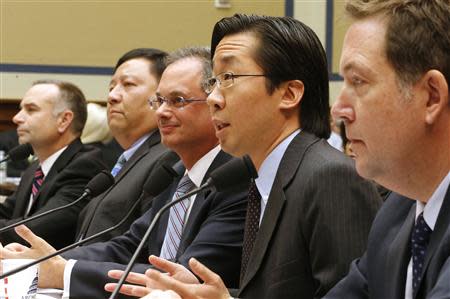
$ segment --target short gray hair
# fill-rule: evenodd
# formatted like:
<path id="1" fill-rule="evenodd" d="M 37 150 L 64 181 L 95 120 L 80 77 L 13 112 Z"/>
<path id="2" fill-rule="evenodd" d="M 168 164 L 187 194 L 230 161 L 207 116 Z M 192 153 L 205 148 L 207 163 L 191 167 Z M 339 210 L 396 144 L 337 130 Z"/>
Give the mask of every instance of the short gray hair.
<path id="1" fill-rule="evenodd" d="M 57 86 L 59 90 L 59 96 L 54 104 L 54 110 L 53 112 L 55 116 L 66 109 L 72 111 L 74 116 L 70 127 L 73 133 L 78 136 L 81 136 L 81 134 L 85 125 L 87 117 L 87 105 L 85 97 L 81 90 L 75 85 L 71 83 L 66 81 L 56 80 L 39 80 L 34 82 L 33 82 L 32 86 L 43 84 L 51 84 Z"/>
<path id="2" fill-rule="evenodd" d="M 167 66 L 176 62 L 182 59 L 189 58 L 196 58 L 201 62 L 203 70 L 202 69 L 203 79 L 201 85 L 202 90 L 206 92 L 207 83 L 206 83 L 208 79 L 212 76 L 212 70 L 211 53 L 209 47 L 204 47 L 195 46 L 191 47 L 187 47 L 178 49 L 171 53 L 169 55 L 167 59 Z"/>

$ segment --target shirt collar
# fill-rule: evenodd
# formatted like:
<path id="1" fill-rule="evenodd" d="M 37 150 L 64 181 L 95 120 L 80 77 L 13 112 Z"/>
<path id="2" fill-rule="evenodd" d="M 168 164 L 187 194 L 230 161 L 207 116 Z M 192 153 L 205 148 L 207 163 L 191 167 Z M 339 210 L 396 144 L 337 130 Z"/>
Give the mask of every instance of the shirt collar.
<path id="1" fill-rule="evenodd" d="M 192 182 L 198 187 L 202 185 L 201 184 L 206 173 L 213 161 L 221 149 L 219 145 L 215 147 L 206 154 L 199 160 L 196 162 L 190 170 L 187 170 L 187 173 Z"/>
<path id="2" fill-rule="evenodd" d="M 123 155 L 127 161 L 131 158 L 136 151 L 155 131 L 153 131 L 151 132 L 146 134 L 141 137 L 135 142 L 132 145 L 132 146 L 123 152 Z"/>
<path id="3" fill-rule="evenodd" d="M 302 131 L 298 129 L 285 138 L 281 143 L 276 146 L 263 162 L 258 172 L 258 176 L 255 180 L 256 185 L 263 201 L 266 203 L 273 185 L 278 168 L 282 158 L 289 145 L 295 137 Z"/>
<path id="4" fill-rule="evenodd" d="M 423 216 L 425 221 L 432 230 L 434 230 L 435 225 L 447 190 L 450 184 L 450 171 L 444 178 L 441 182 L 425 205 L 425 204 L 417 200 L 416 211 L 416 220 L 419 214 L 423 212 Z"/>
<path id="5" fill-rule="evenodd" d="M 44 175 L 44 178 L 48 174 L 53 165 L 62 153 L 68 146 L 66 146 L 62 148 L 54 153 L 45 160 L 44 161 L 40 163 L 40 166 Z"/>

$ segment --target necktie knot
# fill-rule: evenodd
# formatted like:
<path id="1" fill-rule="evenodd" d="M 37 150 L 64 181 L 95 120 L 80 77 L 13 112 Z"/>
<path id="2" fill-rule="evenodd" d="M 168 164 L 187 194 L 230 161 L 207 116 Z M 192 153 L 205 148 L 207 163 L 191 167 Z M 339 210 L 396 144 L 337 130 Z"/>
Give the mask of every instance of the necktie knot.
<path id="1" fill-rule="evenodd" d="M 122 168 L 126 162 L 127 161 L 124 154 L 121 154 L 118 159 L 116 163 L 111 171 L 112 176 L 115 177 L 119 172 Z"/>
<path id="2" fill-rule="evenodd" d="M 423 269 L 425 258 L 427 248 L 432 231 L 430 227 L 427 224 L 423 216 L 423 212 L 418 216 L 411 235 L 411 251 L 413 267 L 413 293 L 416 293 L 420 284 L 420 280 Z"/>

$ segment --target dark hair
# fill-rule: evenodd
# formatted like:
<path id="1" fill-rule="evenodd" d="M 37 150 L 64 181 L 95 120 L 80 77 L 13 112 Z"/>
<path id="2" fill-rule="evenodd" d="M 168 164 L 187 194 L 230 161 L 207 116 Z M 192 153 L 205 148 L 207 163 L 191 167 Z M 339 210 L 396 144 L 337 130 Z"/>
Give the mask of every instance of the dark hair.
<path id="1" fill-rule="evenodd" d="M 212 75 L 212 62 L 210 58 L 211 54 L 209 47 L 185 47 L 174 51 L 174 52 L 170 53 L 167 59 L 167 66 L 176 62 L 182 59 L 189 58 L 193 58 L 197 59 L 201 62 L 203 70 L 202 69 L 203 75 L 203 79 L 201 83 L 201 87 L 204 92 L 207 86 L 206 87 L 206 82 Z"/>
<path id="2" fill-rule="evenodd" d="M 236 14 L 231 17 L 223 18 L 214 26 L 211 43 L 211 52 L 213 57 L 218 43 L 227 35 L 245 32 L 251 32 L 258 38 L 259 42 L 255 48 L 254 60 L 262 68 L 267 78 L 266 88 L 270 94 L 282 83 L 289 80 L 299 80 L 303 82 L 305 89 L 303 97 L 300 103 L 300 120 L 302 129 L 322 138 L 328 138 L 331 132 L 329 117 L 329 88 L 327 62 L 326 55 L 320 41 L 314 32 L 307 26 L 301 22 L 291 17 L 277 17 Z"/>
<path id="3" fill-rule="evenodd" d="M 373 16 L 387 17 L 386 44 L 386 53 L 387 59 L 394 69 L 401 83 L 409 85 L 416 83 L 424 73 L 433 68 L 442 72 L 447 82 L 450 82 L 450 2 L 446 0 L 373 0 L 369 1 L 363 0 L 351 0 L 346 3 L 346 11 L 349 16 L 355 19 L 362 19 Z"/>
<path id="4" fill-rule="evenodd" d="M 127 61 L 133 59 L 143 58 L 151 62 L 150 73 L 154 75 L 159 83 L 162 74 L 166 66 L 166 58 L 168 54 L 162 50 L 151 48 L 138 48 L 129 51 L 120 57 L 114 69 L 114 73 L 118 67 Z"/>
<path id="5" fill-rule="evenodd" d="M 57 100 L 54 104 L 54 113 L 56 114 L 66 109 L 72 111 L 74 116 L 70 127 L 72 131 L 75 135 L 80 136 L 82 132 L 86 122 L 87 116 L 87 105 L 85 97 L 81 90 L 75 85 L 69 82 L 57 80 L 40 80 L 33 82 L 33 86 L 41 84 L 51 84 L 57 86 L 59 90 L 59 96 Z"/>

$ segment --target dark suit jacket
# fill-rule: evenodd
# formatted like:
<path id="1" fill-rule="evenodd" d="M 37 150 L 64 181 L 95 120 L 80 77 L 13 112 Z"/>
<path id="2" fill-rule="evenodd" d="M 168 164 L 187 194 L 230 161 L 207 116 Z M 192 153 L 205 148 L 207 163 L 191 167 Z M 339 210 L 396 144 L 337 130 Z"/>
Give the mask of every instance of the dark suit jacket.
<path id="1" fill-rule="evenodd" d="M 100 151 L 91 147 L 84 146 L 79 139 L 75 139 L 62 153 L 55 162 L 45 178 L 29 216 L 41 213 L 51 209 L 65 205 L 77 199 L 83 192 L 86 184 L 105 167 L 102 162 Z M 88 201 L 83 201 L 69 208 L 43 217 L 27 224 L 29 228 L 56 248 L 61 248 L 73 242 L 75 235 L 77 217 L 82 208 L 86 205 Z M 39 165 L 36 160 L 24 173 L 16 192 L 6 199 L 4 203 L 0 205 L 0 228 L 23 219 L 30 199 L 31 189 L 35 171 Z M 26 244 L 12 229 L 0 234 L 0 242 L 4 244 L 15 242 Z"/>
<path id="2" fill-rule="evenodd" d="M 364 252 L 368 233 L 374 216 L 382 202 L 374 186 L 357 175 L 354 169 L 353 161 L 332 147 L 325 141 L 303 131 L 296 136 L 288 147 L 279 166 L 260 227 L 246 271 L 238 293 L 239 298 L 269 298 L 273 299 L 296 298 L 316 298 L 323 295 L 347 273 L 350 262 Z"/>
<path id="3" fill-rule="evenodd" d="M 415 201 L 399 195 L 395 193 L 391 193 L 376 218 L 370 233 L 367 251 L 362 258 L 352 263 L 349 273 L 340 283 L 327 294 L 324 298 L 372 298 L 376 299 L 381 298 L 397 299 L 404 298 L 405 290 L 407 266 L 411 257 L 410 248 L 411 233 L 414 223 L 416 206 Z M 440 279 L 438 277 L 450 277 L 450 262 L 447 262 L 446 273 L 443 267 L 450 256 L 450 188 L 448 188 L 433 232 L 427 249 L 422 276 L 421 283 L 415 299 L 428 298 L 433 289 L 450 290 L 450 280 Z M 446 298 L 450 297 L 448 292 Z"/>
<path id="4" fill-rule="evenodd" d="M 106 191 L 92 200 L 83 210 L 78 218 L 77 239 L 82 236 L 87 237 L 113 226 L 122 220 L 133 204 L 138 199 L 142 192 L 144 183 L 157 161 L 167 150 L 160 142 L 160 136 L 159 131 L 155 131 L 136 151 L 123 167 L 115 178 L 115 184 Z M 110 240 L 114 237 L 122 234 L 129 229 L 130 225 L 147 210 L 148 200 L 141 201 L 140 207 L 129 218 L 124 224 L 117 229 L 87 243 L 93 243 Z"/>
<path id="5" fill-rule="evenodd" d="M 238 284 L 244 224 L 245 218 L 248 186 L 237 186 L 226 192 L 206 191 L 198 193 L 182 235 L 182 239 L 177 253 L 176 262 L 183 264 L 187 267 L 189 258 L 195 257 L 222 276 L 228 285 L 234 286 Z M 93 244 L 67 252 L 63 258 L 78 259 L 71 273 L 70 298 L 105 298 L 111 295 L 103 291 L 105 283 L 113 281 L 106 276 L 109 269 L 124 269 L 157 211 L 165 204 L 171 200 L 181 177 L 154 199 L 152 208 L 132 224 L 131 229 L 122 236 L 115 238 L 108 242 Z M 138 260 L 138 262 L 133 271 L 144 273 L 149 267 L 148 258 L 150 254 L 159 255 L 166 231 L 169 214 L 167 211 L 155 228 Z M 209 177 L 209 173 L 230 159 L 231 157 L 221 151 L 214 160 L 206 173 L 204 181 Z"/>

